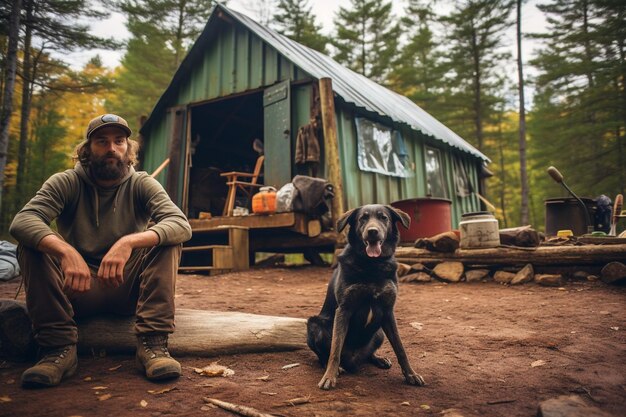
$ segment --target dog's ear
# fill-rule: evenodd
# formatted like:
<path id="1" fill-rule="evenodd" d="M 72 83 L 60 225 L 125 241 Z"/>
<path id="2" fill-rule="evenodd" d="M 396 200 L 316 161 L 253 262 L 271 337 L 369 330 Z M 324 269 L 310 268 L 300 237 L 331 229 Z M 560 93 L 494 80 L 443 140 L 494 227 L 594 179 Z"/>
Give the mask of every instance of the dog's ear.
<path id="1" fill-rule="evenodd" d="M 337 221 L 337 231 L 340 232 L 345 228 L 347 224 L 351 224 L 356 216 L 358 209 L 353 209 L 344 213 Z"/>
<path id="2" fill-rule="evenodd" d="M 410 217 L 408 214 L 401 210 L 389 205 L 384 206 L 388 209 L 391 214 L 393 223 L 400 221 L 405 228 L 408 229 L 411 221 Z"/>

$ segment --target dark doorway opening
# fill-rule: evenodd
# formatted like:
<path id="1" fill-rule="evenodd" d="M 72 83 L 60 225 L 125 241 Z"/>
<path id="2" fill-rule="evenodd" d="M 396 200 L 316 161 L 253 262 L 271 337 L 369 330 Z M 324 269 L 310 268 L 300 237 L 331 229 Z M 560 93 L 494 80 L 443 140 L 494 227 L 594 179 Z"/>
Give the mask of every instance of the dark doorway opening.
<path id="1" fill-rule="evenodd" d="M 191 111 L 191 155 L 188 214 L 189 218 L 198 218 L 199 212 L 207 212 L 214 216 L 221 216 L 228 191 L 225 178 L 220 176 L 221 173 L 233 171 L 252 172 L 262 149 L 264 127 L 263 122 L 263 92 L 260 91 L 230 98 L 221 99 L 205 104 L 193 107 Z M 240 196 L 235 205 L 248 205 L 249 201 L 243 201 Z"/>

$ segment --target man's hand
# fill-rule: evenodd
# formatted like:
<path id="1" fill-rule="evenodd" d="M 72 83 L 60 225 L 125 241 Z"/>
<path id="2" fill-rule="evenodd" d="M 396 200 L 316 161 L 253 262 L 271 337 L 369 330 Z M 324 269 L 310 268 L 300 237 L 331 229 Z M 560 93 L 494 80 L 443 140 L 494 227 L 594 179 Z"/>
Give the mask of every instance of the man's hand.
<path id="1" fill-rule="evenodd" d="M 44 237 L 38 244 L 37 249 L 41 251 L 57 258 L 60 260 L 60 265 L 64 278 L 64 290 L 79 292 L 85 292 L 90 290 L 91 278 L 91 273 L 89 268 L 82 256 L 76 249 L 54 234 L 51 234 Z"/>
<path id="2" fill-rule="evenodd" d="M 97 274 L 97 278 L 106 285 L 112 287 L 118 287 L 124 282 L 124 268 L 131 255 L 133 248 L 129 240 L 124 237 L 116 242 L 109 250 L 102 260 Z"/>
<path id="3" fill-rule="evenodd" d="M 85 292 L 90 290 L 91 274 L 89 267 L 80 254 L 71 246 L 60 258 L 60 265 L 64 275 L 64 289 L 77 292 Z"/>
<path id="4" fill-rule="evenodd" d="M 127 235 L 119 239 L 109 250 L 102 260 L 96 277 L 101 280 L 106 285 L 117 287 L 123 283 L 124 279 L 124 268 L 132 253 L 133 249 L 156 246 L 159 242 L 159 238 L 155 231 L 148 230 L 148 231 Z"/>

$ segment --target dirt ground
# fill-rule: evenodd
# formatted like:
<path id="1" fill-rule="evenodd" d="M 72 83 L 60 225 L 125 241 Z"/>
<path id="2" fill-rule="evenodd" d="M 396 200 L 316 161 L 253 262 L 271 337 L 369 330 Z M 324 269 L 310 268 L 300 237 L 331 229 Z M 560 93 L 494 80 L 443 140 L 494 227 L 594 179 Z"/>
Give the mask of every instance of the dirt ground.
<path id="1" fill-rule="evenodd" d="M 135 369 L 132 356 L 81 357 L 77 374 L 58 387 L 40 390 L 23 390 L 19 385 L 20 375 L 29 364 L 0 362 L 0 416 L 11 416 L 227 416 L 231 413 L 205 405 L 202 398 L 207 396 L 251 407 L 279 416 L 402 416 L 439 415 L 443 410 L 457 409 L 465 416 L 535 416 L 539 401 L 562 395 L 579 395 L 588 403 L 616 416 L 626 415 L 626 288 L 606 285 L 600 282 L 574 281 L 561 288 L 541 287 L 532 283 L 511 288 L 496 283 L 422 284 L 401 284 L 396 311 L 400 333 L 414 368 L 426 379 L 427 387 L 406 385 L 387 341 L 380 350 L 395 363 L 389 371 L 366 366 L 359 374 L 340 375 L 336 389 L 329 391 L 318 390 L 317 384 L 323 373 L 313 353 L 306 349 L 288 352 L 222 356 L 215 358 L 182 357 L 183 377 L 173 382 L 156 384 L 146 381 Z M 217 276 L 180 275 L 177 288 L 177 305 L 182 308 L 221 310 L 305 318 L 319 311 L 331 272 L 327 267 L 290 267 L 254 270 Z M 205 366 L 216 360 L 235 371 L 231 377 L 209 378 L 195 374 L 192 368 Z M 0 284 L 0 297 L 7 298 L 14 296 L 18 282 Z M 310 403 L 289 406 L 285 401 L 309 396 Z M 176 389 L 159 394 L 149 393 L 172 387 Z M 284 370 L 283 366 L 295 363 L 300 365 Z"/>

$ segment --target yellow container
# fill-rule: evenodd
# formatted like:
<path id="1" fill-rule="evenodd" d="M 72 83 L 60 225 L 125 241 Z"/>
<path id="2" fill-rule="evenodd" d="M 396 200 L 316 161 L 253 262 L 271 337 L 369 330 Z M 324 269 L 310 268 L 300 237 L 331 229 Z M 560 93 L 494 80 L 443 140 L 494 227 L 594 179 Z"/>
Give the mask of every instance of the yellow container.
<path id="1" fill-rule="evenodd" d="M 573 236 L 573 231 L 571 230 L 560 230 L 558 231 L 557 232 L 557 237 L 566 238 Z"/>

